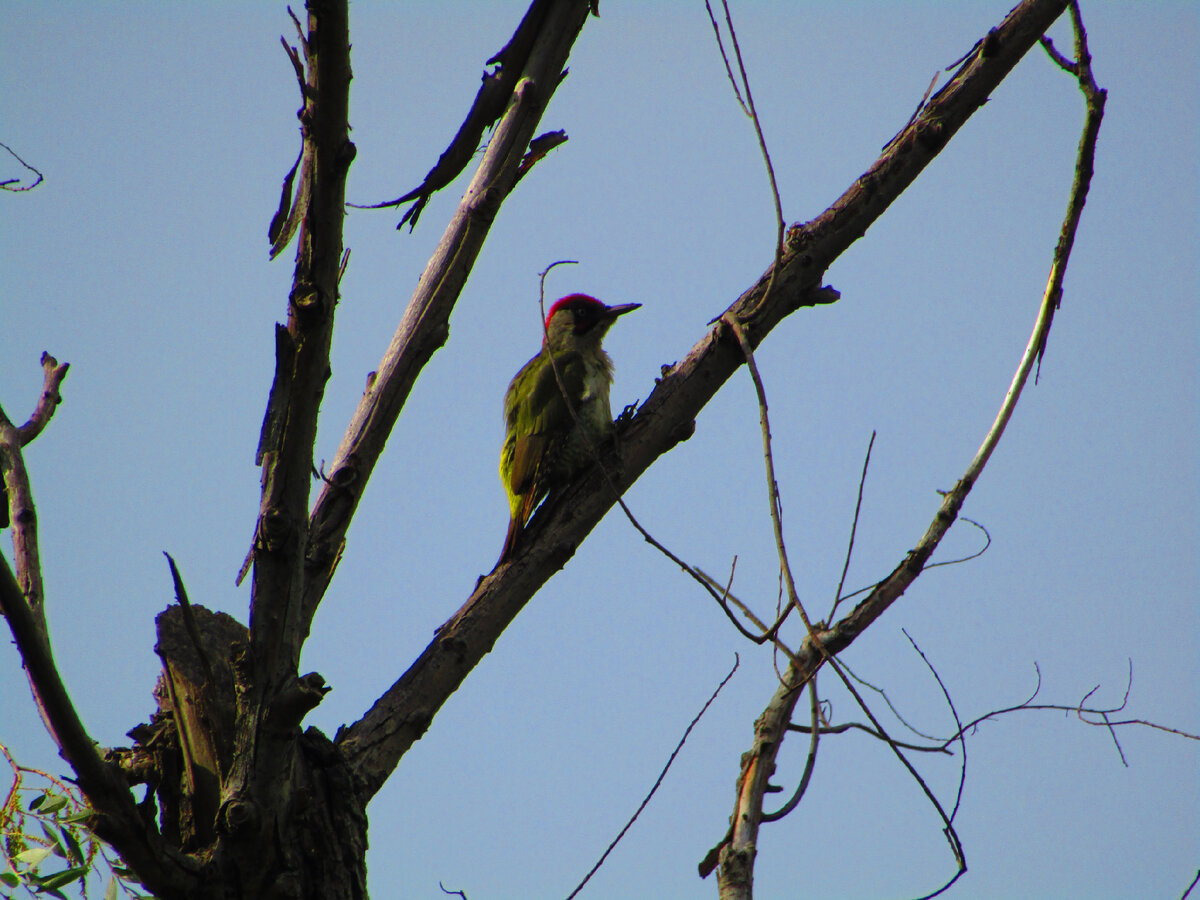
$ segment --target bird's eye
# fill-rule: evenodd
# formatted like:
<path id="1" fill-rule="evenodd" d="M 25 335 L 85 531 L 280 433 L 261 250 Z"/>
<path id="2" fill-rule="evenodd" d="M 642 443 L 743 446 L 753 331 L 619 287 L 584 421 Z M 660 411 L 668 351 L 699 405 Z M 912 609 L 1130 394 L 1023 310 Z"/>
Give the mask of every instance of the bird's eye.
<path id="1" fill-rule="evenodd" d="M 577 310 L 575 316 L 575 326 L 574 330 L 576 334 L 583 334 L 590 330 L 598 322 L 598 317 L 590 307 Z"/>

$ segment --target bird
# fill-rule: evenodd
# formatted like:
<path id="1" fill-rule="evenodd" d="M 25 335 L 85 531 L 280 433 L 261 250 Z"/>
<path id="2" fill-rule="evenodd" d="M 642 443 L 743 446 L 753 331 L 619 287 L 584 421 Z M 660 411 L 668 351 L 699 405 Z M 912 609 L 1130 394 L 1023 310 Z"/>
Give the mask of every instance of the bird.
<path id="1" fill-rule="evenodd" d="M 602 347 L 602 339 L 617 318 L 642 306 L 638 302 L 609 306 L 587 294 L 572 294 L 555 301 L 546 317 L 541 351 L 517 372 L 507 388 L 504 400 L 505 435 L 498 471 L 509 501 L 510 521 L 505 541 L 497 566 L 513 557 L 529 517 L 548 493 L 564 484 L 594 458 L 592 450 L 610 435 L 613 425 L 609 396 L 613 375 L 612 360 Z"/>

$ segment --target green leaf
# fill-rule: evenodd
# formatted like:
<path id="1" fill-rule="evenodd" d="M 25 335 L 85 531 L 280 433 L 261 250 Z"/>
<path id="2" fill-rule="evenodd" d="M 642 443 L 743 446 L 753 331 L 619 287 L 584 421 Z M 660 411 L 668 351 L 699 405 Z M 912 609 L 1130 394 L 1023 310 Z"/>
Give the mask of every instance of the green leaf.
<path id="1" fill-rule="evenodd" d="M 48 847 L 35 847 L 26 850 L 16 855 L 15 859 L 20 862 L 24 863 L 32 868 L 35 867 L 48 857 L 53 854 L 53 850 Z"/>
<path id="2" fill-rule="evenodd" d="M 85 808 L 58 819 L 59 822 L 65 824 L 75 824 L 86 823 L 94 814 L 91 809 Z"/>
<path id="3" fill-rule="evenodd" d="M 0 882 L 2 882 L 9 887 L 15 887 L 19 885 L 20 881 L 19 877 L 15 874 L 11 872 L 0 873 Z"/>
<path id="4" fill-rule="evenodd" d="M 85 866 L 85 859 L 83 851 L 78 841 L 69 829 L 65 827 L 60 827 L 59 830 L 63 843 L 66 847 L 68 860 L 77 866 Z"/>
<path id="5" fill-rule="evenodd" d="M 76 880 L 87 873 L 87 867 L 77 866 L 44 878 L 41 885 L 43 889 L 50 890 L 56 889 Z"/>
<path id="6" fill-rule="evenodd" d="M 65 795 L 49 794 L 45 794 L 45 801 L 40 806 L 40 812 L 44 814 L 52 814 L 61 810 L 68 806 L 69 800 Z M 31 810 L 34 805 L 31 804 Z"/>
<path id="7" fill-rule="evenodd" d="M 110 877 L 105 889 L 104 900 L 117 900 L 118 896 L 118 883 L 115 875 Z"/>
<path id="8" fill-rule="evenodd" d="M 47 887 L 43 884 L 37 888 L 37 893 L 42 894 L 46 894 L 58 898 L 58 900 L 67 900 L 66 896 L 61 891 L 56 888 L 51 887 Z"/>

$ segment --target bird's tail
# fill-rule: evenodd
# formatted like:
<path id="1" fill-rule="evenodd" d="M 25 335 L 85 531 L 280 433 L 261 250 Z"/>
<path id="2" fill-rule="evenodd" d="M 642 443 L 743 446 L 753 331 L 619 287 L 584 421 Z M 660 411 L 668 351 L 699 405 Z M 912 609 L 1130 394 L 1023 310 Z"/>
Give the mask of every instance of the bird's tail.
<path id="1" fill-rule="evenodd" d="M 496 565 L 496 567 L 508 561 L 515 553 L 516 548 L 523 530 L 522 520 L 518 515 L 511 518 L 502 551 Z"/>

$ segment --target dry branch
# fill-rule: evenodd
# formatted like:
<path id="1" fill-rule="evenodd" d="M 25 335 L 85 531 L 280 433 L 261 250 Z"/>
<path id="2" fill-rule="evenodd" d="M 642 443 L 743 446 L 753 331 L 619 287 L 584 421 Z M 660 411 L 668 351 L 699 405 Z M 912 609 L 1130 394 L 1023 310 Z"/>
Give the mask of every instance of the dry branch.
<path id="1" fill-rule="evenodd" d="M 448 185 L 464 171 L 477 150 L 485 130 L 493 125 L 510 105 L 521 78 L 528 69 L 534 47 L 545 32 L 546 21 L 554 5 L 553 0 L 533 0 L 513 36 L 500 51 L 487 60 L 487 64 L 496 66 L 494 72 L 484 72 L 481 86 L 465 119 L 449 145 L 419 186 L 394 200 L 358 208 L 381 208 L 397 206 L 415 200 L 396 227 L 400 230 L 407 223 L 413 229 L 432 194 Z M 565 133 L 557 132 L 558 138 L 543 139 L 537 148 L 527 139 L 532 155 L 522 173 L 553 146 L 566 140 Z M 545 99 L 555 90 L 552 84 Z"/>
<path id="2" fill-rule="evenodd" d="M 458 208 L 420 280 L 405 313 L 348 426 L 311 515 L 306 560 L 303 618 L 306 632 L 339 561 L 349 524 L 379 456 L 422 368 L 447 339 L 449 316 L 501 205 L 508 194 L 546 106 L 559 83 L 567 57 L 590 9 L 584 0 L 554 4 L 541 24 L 525 69 L 512 94 L 511 101 Z"/>
<path id="3" fill-rule="evenodd" d="M 43 389 L 34 411 L 29 418 L 18 430 L 21 446 L 26 445 L 36 438 L 49 422 L 61 401 L 60 387 L 69 370 L 70 363 L 59 364 L 55 358 L 44 351 L 40 361 L 43 368 L 44 378 Z"/>
<path id="4" fill-rule="evenodd" d="M 301 625 L 300 606 L 314 442 L 319 408 L 329 370 L 329 353 L 343 247 L 342 242 L 346 174 L 355 152 L 347 134 L 350 77 L 349 38 L 346 4 L 335 2 L 310 2 L 308 12 L 310 37 L 303 45 L 307 67 L 307 88 L 301 117 L 306 161 L 300 175 L 306 197 L 288 310 L 289 365 L 276 375 L 286 381 L 286 389 L 272 391 L 281 407 L 278 439 L 263 455 L 263 487 L 254 547 L 254 570 L 250 617 L 251 647 L 258 685 L 280 687 L 295 675 L 305 628 Z"/>
<path id="5" fill-rule="evenodd" d="M 721 898 L 751 898 L 758 826 L 766 783 L 786 732 L 797 693 L 827 659 L 875 727 L 920 786 L 941 817 L 958 867 L 954 876 L 935 893 L 941 893 L 966 871 L 965 853 L 952 824 L 953 812 L 949 816 L 897 745 L 885 732 L 832 656 L 843 649 L 901 595 L 919 574 L 951 525 L 1002 436 L 1034 364 L 1042 355 L 1052 319 L 1061 297 L 1063 277 L 1090 182 L 1094 152 L 1105 96 L 1091 79 L 1084 31 L 1075 5 L 1071 13 L 1076 28 L 1079 78 L 1089 108 L 1075 170 L 1075 178 L 1061 235 L 1052 260 L 1050 276 L 1030 338 L 998 414 L 967 470 L 950 492 L 915 550 L 851 612 L 815 641 L 811 632 L 756 726 L 754 744 L 744 757 L 730 832 L 718 850 Z M 948 86 L 936 95 L 910 127 L 918 126 L 973 61 L 969 58 Z M 977 58 L 985 57 L 1003 29 L 1002 25 L 977 46 Z M 903 133 L 888 148 L 904 145 Z M 1009 20 L 1021 12 L 1026 4 L 1011 13 Z M 711 850 L 701 871 L 714 857 Z"/>
<path id="6" fill-rule="evenodd" d="M 0 407 L 0 497 L 7 503 L 2 520 L 11 529 L 15 569 L 24 604 L 28 609 L 38 629 L 47 641 L 43 585 L 38 547 L 36 511 L 22 452 L 22 441 L 20 432 Z"/>
<path id="7" fill-rule="evenodd" d="M 0 409 L 0 465 L 12 523 L 16 575 L 0 554 L 0 610 L 7 621 L 27 674 L 36 706 L 62 757 L 75 772 L 76 781 L 97 813 L 93 831 L 112 844 L 136 870 L 152 892 L 180 890 L 193 883 L 195 867 L 187 858 L 166 848 L 157 830 L 138 815 L 130 791 L 118 771 L 103 761 L 77 713 L 54 661 L 46 626 L 41 573 L 37 546 L 36 519 L 30 486 L 23 459 L 21 432 Z M 44 427 L 58 401 L 57 388 L 67 370 L 44 353 L 43 358 L 47 387 L 28 428 L 29 440 Z"/>
<path id="8" fill-rule="evenodd" d="M 754 347 L 789 313 L 822 300 L 820 282 L 828 266 L 867 230 L 940 151 L 1065 8 L 1066 0 L 1026 0 L 976 46 L 951 80 L 931 100 L 919 116 L 891 141 L 879 159 L 816 220 L 791 228 L 779 266 L 773 266 L 724 312 L 739 321 Z M 525 550 L 519 558 L 482 579 L 471 597 L 440 629 L 426 650 L 359 721 L 340 732 L 337 740 L 362 775 L 368 795 L 376 791 L 404 753 L 423 734 L 436 713 L 533 594 L 569 559 L 579 544 L 616 501 L 604 475 L 595 469 L 579 478 L 558 503 L 537 513 L 529 525 Z M 656 459 L 689 434 L 696 415 L 745 360 L 726 325 L 712 327 L 683 360 L 665 371 L 651 395 L 620 433 L 620 453 L 607 453 L 603 466 L 620 492 L 626 490 Z M 339 542 L 320 549 L 334 559 Z M 770 296 L 761 302 L 770 281 Z"/>

